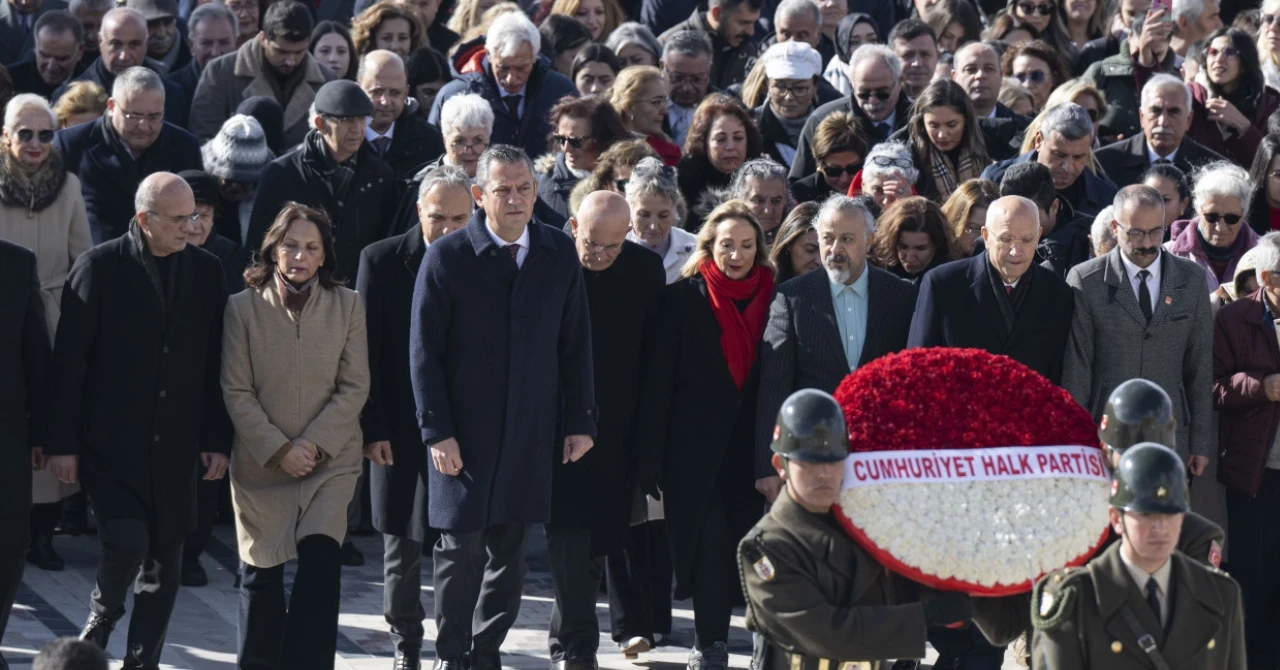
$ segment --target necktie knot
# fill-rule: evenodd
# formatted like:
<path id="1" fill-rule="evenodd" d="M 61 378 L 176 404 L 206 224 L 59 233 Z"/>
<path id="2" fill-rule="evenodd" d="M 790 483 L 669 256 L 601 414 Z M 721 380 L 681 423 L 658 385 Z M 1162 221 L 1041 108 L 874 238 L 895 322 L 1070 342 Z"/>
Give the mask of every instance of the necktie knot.
<path id="1" fill-rule="evenodd" d="M 1167 158 L 1159 158 L 1153 163 L 1159 165 L 1165 165 L 1172 164 L 1173 161 Z"/>
<path id="2" fill-rule="evenodd" d="M 520 249 L 520 245 L 514 243 L 505 245 L 504 248 L 509 254 L 513 261 L 517 260 L 519 251 Z"/>
<path id="3" fill-rule="evenodd" d="M 1145 282 L 1150 276 L 1150 271 L 1145 269 L 1139 271 L 1137 275 L 1141 282 Z"/>
<path id="4" fill-rule="evenodd" d="M 1148 279 L 1151 275 L 1150 271 L 1143 269 L 1136 274 L 1139 281 L 1137 295 L 1140 309 L 1148 324 L 1151 320 L 1153 315 L 1153 307 L 1150 289 L 1148 286 Z"/>
<path id="5" fill-rule="evenodd" d="M 1010 296 L 1014 289 L 1013 285 L 1005 284 L 1004 287 L 1006 294 Z"/>
<path id="6" fill-rule="evenodd" d="M 372 143 L 379 156 L 385 156 L 388 150 L 392 140 L 390 137 L 384 136 L 380 136 L 375 138 Z"/>

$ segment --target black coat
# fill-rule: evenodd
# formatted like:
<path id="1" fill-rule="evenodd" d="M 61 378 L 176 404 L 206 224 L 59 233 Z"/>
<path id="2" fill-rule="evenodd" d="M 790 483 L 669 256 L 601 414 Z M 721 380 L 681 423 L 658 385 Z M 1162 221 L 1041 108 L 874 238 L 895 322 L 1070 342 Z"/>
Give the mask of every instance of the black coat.
<path id="1" fill-rule="evenodd" d="M 1025 132 L 1031 121 L 1029 117 L 1017 113 L 1006 106 L 997 102 L 995 106 L 995 116 L 978 118 L 978 125 L 982 128 L 988 154 L 993 161 L 1010 159 L 1020 154 Z"/>
<path id="2" fill-rule="evenodd" d="M 410 371 L 410 319 L 415 281 L 427 248 L 421 229 L 415 228 L 405 233 L 371 244 L 362 251 L 356 288 L 364 300 L 369 344 L 370 388 L 369 398 L 360 419 L 365 444 L 382 441 L 390 441 L 394 463 L 391 467 L 370 464 L 369 479 L 372 501 L 372 523 L 379 532 L 426 543 L 434 540 L 435 534 L 428 526 L 427 489 L 428 469 L 432 468 L 418 425 Z"/>
<path id="3" fill-rule="evenodd" d="M 687 204 L 688 214 L 680 224 L 682 228 L 695 233 L 700 229 L 703 223 L 703 215 L 696 213 L 708 189 L 723 189 L 730 185 L 732 174 L 726 174 L 717 170 L 706 155 L 685 154 L 678 163 L 677 170 L 678 187 Z"/>
<path id="4" fill-rule="evenodd" d="M 390 167 L 379 158 L 367 142 L 362 144 L 355 158 L 354 173 L 344 199 L 337 199 L 332 189 L 333 180 L 310 167 L 331 161 L 318 136 L 318 131 L 312 130 L 301 145 L 270 163 L 262 173 L 252 211 L 245 245 L 247 249 L 259 250 L 265 235 L 286 202 L 292 201 L 326 211 L 333 225 L 338 279 L 353 279 L 358 269 L 360 253 L 367 245 L 390 236 L 397 203 L 397 184 Z"/>
<path id="5" fill-rule="evenodd" d="M 33 93 L 47 99 L 51 97 L 61 84 L 49 86 L 40 75 L 34 57 L 6 66 L 13 83 L 15 93 Z"/>
<path id="6" fill-rule="evenodd" d="M 107 140 L 105 126 L 111 122 L 106 116 L 97 121 L 82 124 L 61 130 L 56 133 L 54 145 L 60 152 L 68 171 L 79 175 L 93 241 L 96 245 L 125 234 L 135 213 L 134 198 L 138 186 L 145 177 L 160 171 L 178 173 L 187 169 L 200 170 L 203 165 L 199 142 L 194 136 L 174 124 L 165 122 L 157 141 L 143 154 L 140 161 L 133 159 L 127 152 L 117 149 Z"/>
<path id="7" fill-rule="evenodd" d="M 194 101 L 195 91 L 201 75 L 201 71 L 198 64 L 194 59 L 190 59 L 186 64 L 170 72 L 165 78 L 170 83 L 175 84 L 182 92 L 186 101 Z"/>
<path id="8" fill-rule="evenodd" d="M 188 126 L 190 102 L 178 85 L 163 76 L 162 81 L 165 91 L 164 116 L 165 122 L 184 129 Z M 100 57 L 91 63 L 84 71 L 59 87 L 50 98 L 50 104 L 55 103 L 66 91 L 70 83 L 81 81 L 94 82 L 110 95 L 115 76 L 106 70 Z M 157 63 L 150 59 L 145 59 L 144 66 L 154 70 Z M 191 169 L 200 169 L 199 165 Z"/>
<path id="9" fill-rule="evenodd" d="M 0 239 L 0 474 L 0 546 L 10 550 L 25 548 L 29 540 L 29 511 L 32 498 L 31 449 L 48 445 L 50 400 L 48 384 L 51 368 L 50 338 L 36 271 L 36 257 L 31 251 Z"/>
<path id="10" fill-rule="evenodd" d="M 210 234 L 202 248 L 216 256 L 222 265 L 228 295 L 233 295 L 245 289 L 245 282 L 243 274 L 247 266 L 249 258 L 248 253 L 243 247 L 215 232 Z"/>
<path id="11" fill-rule="evenodd" d="M 555 461 L 553 478 L 551 525 L 591 529 L 592 555 L 601 556 L 622 548 L 625 544 L 633 496 L 636 425 L 641 420 L 642 380 L 652 360 L 665 354 L 659 340 L 662 297 L 666 282 L 662 259 L 657 254 L 627 240 L 614 263 L 604 271 L 583 270 L 590 315 L 596 400 L 601 412 L 594 447 L 579 461 L 567 464 Z"/>
<path id="12" fill-rule="evenodd" d="M 431 444 L 456 437 L 464 465 L 459 477 L 428 471 L 429 525 L 456 533 L 476 531 L 501 523 L 544 523 L 550 520 L 552 464 L 563 457 L 563 445 L 556 443 L 558 413 L 564 434 L 596 435 L 597 415 L 593 385 L 590 319 L 581 268 L 572 240 L 564 233 L 534 221 L 528 227 L 530 248 L 521 268 L 494 243 L 487 230 L 484 211 L 480 209 L 462 230 L 443 236 L 427 249 L 415 286 L 412 307 L 410 345 L 411 377 L 422 443 Z"/>
<path id="13" fill-rule="evenodd" d="M 1054 272 L 1034 263 L 1019 281 L 1012 296 L 1021 303 L 1016 311 L 1007 296 L 997 294 L 992 278 L 988 256 L 985 252 L 976 256 L 944 264 L 926 274 L 922 279 L 908 342 L 909 347 L 945 346 L 982 349 L 994 354 L 1006 355 L 1032 368 L 1057 385 L 1061 380 L 1063 358 L 1072 317 L 1073 305 L 1072 290 Z M 1013 328 L 1008 330 L 1003 312 L 1006 308 L 1011 310 Z"/>
<path id="14" fill-rule="evenodd" d="M 797 203 L 810 202 L 820 202 L 834 192 L 823 176 L 816 171 L 814 173 L 792 183 L 790 188 L 793 198 Z"/>
<path id="15" fill-rule="evenodd" d="M 837 112 L 852 112 L 862 123 L 867 135 L 868 151 L 895 131 L 908 127 L 911 104 L 904 93 L 900 93 L 895 110 L 893 126 L 888 133 L 881 133 L 855 102 L 852 96 L 845 96 L 838 100 L 822 105 L 811 115 L 803 128 L 795 159 L 791 166 L 789 179 L 794 182 L 816 172 L 818 166 L 812 152 L 812 143 L 818 124 L 828 116 Z"/>
<path id="16" fill-rule="evenodd" d="M 1084 179 L 1084 199 L 1071 203 L 1077 216 L 1095 216 L 1105 207 L 1111 205 L 1117 190 L 1116 185 L 1086 167 L 1078 179 Z M 1006 170 L 1013 165 L 1033 161 L 1037 159 L 1037 151 L 1033 149 L 1017 157 L 992 164 L 983 171 L 981 178 L 1000 184 Z"/>
<path id="17" fill-rule="evenodd" d="M 1142 133 L 1127 139 L 1107 145 L 1095 152 L 1095 159 L 1115 185 L 1126 185 L 1139 183 L 1141 177 L 1151 166 L 1147 150 L 1146 138 Z M 1173 165 L 1189 176 L 1195 168 L 1217 161 L 1227 161 L 1225 157 L 1203 146 L 1187 136 L 1182 141 L 1173 159 Z"/>
<path id="18" fill-rule="evenodd" d="M 400 117 L 396 120 L 391 143 L 382 159 L 390 168 L 395 179 L 403 181 L 413 177 L 417 168 L 426 162 L 435 160 L 445 154 L 444 140 L 440 130 L 427 123 L 425 119 L 412 111 L 417 109 L 416 105 L 407 105 Z"/>
<path id="19" fill-rule="evenodd" d="M 21 21 L 12 3 L 4 3 L 0 8 L 0 63 L 9 63 L 18 61 L 32 56 L 35 48 L 35 24 L 43 13 L 53 10 L 68 10 L 68 3 L 64 0 L 42 0 L 31 20 L 31 30 L 25 32 L 21 26 Z"/>
<path id="20" fill-rule="evenodd" d="M 768 157 L 785 166 L 790 164 L 779 148 L 779 144 L 789 147 L 793 150 L 796 148 L 790 137 L 774 112 L 770 104 L 766 102 L 752 111 L 763 140 L 763 150 Z"/>
<path id="21" fill-rule="evenodd" d="M 545 203 L 565 221 L 571 216 L 569 205 L 569 197 L 572 190 L 580 180 L 577 176 L 572 173 L 567 165 L 565 156 L 563 152 L 556 152 L 554 163 L 549 172 L 537 174 L 539 199 Z"/>
<path id="22" fill-rule="evenodd" d="M 146 522 L 155 534 L 151 540 L 161 545 L 181 540 L 193 529 L 196 476 L 200 452 L 229 453 L 231 432 L 220 385 L 223 314 L 227 298 L 222 269 L 215 256 L 190 245 L 170 258 L 167 299 L 161 298 L 157 265 L 142 245 L 140 232 L 135 223 L 129 233 L 82 253 L 73 266 L 63 293 L 54 360 L 53 436 L 45 453 L 52 455 L 79 455 L 79 476 L 100 520 L 132 519 Z"/>

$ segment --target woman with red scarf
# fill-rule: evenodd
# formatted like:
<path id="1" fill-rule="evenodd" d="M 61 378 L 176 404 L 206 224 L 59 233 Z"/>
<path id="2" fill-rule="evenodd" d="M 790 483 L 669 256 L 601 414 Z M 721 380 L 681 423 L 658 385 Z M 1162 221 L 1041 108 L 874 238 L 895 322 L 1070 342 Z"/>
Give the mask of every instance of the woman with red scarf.
<path id="1" fill-rule="evenodd" d="M 696 637 L 689 665 L 706 670 L 724 670 L 728 662 L 727 642 L 731 609 L 743 602 L 735 560 L 736 544 L 761 516 L 765 499 L 753 489 L 755 480 L 771 475 L 768 462 L 757 458 L 753 446 L 756 396 L 759 382 L 755 364 L 773 293 L 774 277 L 760 225 L 745 202 L 732 199 L 713 210 L 698 234 L 695 250 L 682 270 L 682 279 L 667 287 L 662 353 L 655 355 L 651 387 L 645 390 L 653 405 L 653 416 L 638 426 L 639 483 L 649 491 L 655 483 L 662 489 L 676 579 L 676 599 L 693 597 Z"/>

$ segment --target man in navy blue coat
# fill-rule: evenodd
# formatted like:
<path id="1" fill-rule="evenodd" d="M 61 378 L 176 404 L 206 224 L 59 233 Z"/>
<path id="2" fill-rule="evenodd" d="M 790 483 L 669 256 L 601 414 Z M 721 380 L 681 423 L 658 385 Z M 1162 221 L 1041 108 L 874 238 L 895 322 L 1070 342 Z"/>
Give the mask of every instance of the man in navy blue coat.
<path id="1" fill-rule="evenodd" d="M 928 272 L 922 280 L 908 339 L 908 347 L 942 346 L 976 348 L 1007 355 L 1035 370 L 1057 384 L 1061 379 L 1063 357 L 1072 317 L 1073 297 L 1070 288 L 1056 273 L 1038 264 L 1035 252 L 1040 233 L 1039 210 L 1035 202 L 1020 196 L 1004 196 L 990 206 L 982 233 L 987 249 L 974 257 L 944 264 Z"/>
<path id="2" fill-rule="evenodd" d="M 58 131 L 54 143 L 60 152 L 67 170 L 79 175 L 93 241 L 97 244 L 120 237 L 127 231 L 134 213 L 134 195 L 143 179 L 156 172 L 178 172 L 203 169 L 199 141 L 188 132 L 165 121 L 165 89 L 159 76 L 146 67 L 132 67 L 114 80 L 106 114 L 101 119 Z"/>
<path id="3" fill-rule="evenodd" d="M 531 159 L 517 147 L 495 144 L 480 157 L 472 194 L 481 207 L 463 229 L 428 246 L 415 285 L 411 318 L 410 371 L 422 441 L 430 447 L 428 525 L 442 531 L 434 550 L 438 669 L 459 670 L 468 651 L 472 670 L 499 670 L 499 649 L 518 612 L 525 570 L 523 559 L 529 524 L 550 521 L 553 459 L 574 463 L 592 447 L 596 429 L 590 324 L 586 290 L 572 239 L 562 232 L 537 222 L 531 217 L 538 192 Z M 565 436 L 562 449 L 556 444 L 557 426 Z"/>

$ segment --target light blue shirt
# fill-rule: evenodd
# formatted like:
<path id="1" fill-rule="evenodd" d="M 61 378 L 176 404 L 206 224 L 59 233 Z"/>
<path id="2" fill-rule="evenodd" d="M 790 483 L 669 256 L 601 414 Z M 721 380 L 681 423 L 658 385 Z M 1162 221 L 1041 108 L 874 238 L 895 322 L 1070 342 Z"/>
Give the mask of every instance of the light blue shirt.
<path id="1" fill-rule="evenodd" d="M 857 368 L 865 341 L 868 309 L 868 271 L 865 266 L 860 276 L 850 285 L 830 283 L 834 311 L 848 366 L 851 371 Z"/>

